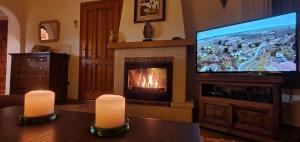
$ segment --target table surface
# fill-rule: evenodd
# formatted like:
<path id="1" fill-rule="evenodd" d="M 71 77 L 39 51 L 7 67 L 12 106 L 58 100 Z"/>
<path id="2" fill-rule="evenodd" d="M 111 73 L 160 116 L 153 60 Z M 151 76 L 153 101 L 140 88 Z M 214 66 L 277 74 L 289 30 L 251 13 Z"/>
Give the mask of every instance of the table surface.
<path id="1" fill-rule="evenodd" d="M 199 136 L 200 132 L 198 124 L 185 123 L 166 121 L 153 119 L 141 118 L 130 118 L 130 131 L 123 135 L 117 137 L 109 138 L 105 138 L 92 136 L 89 132 L 90 125 L 94 120 L 94 113 L 76 112 L 59 110 L 59 116 L 56 121 L 40 125 L 30 126 L 22 126 L 18 125 L 18 115 L 23 112 L 23 107 L 8 107 L 0 109 L 0 142 L 37 142 L 41 141 L 46 142 L 91 142 L 95 141 L 100 142 L 199 142 Z"/>

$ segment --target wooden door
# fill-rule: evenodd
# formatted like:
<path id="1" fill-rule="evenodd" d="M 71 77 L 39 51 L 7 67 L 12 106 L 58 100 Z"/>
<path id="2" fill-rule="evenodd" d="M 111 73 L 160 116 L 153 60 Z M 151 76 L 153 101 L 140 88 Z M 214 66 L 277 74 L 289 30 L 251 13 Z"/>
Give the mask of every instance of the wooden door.
<path id="1" fill-rule="evenodd" d="M 5 91 L 6 77 L 6 72 L 7 54 L 7 45 L 8 27 L 8 21 L 6 20 L 0 20 L 0 95 L 4 95 Z"/>
<path id="2" fill-rule="evenodd" d="M 102 94 L 107 93 L 112 93 L 113 91 L 114 57 L 114 49 L 107 49 L 107 44 L 109 40 L 109 34 L 112 29 L 114 33 L 118 33 L 121 9 L 121 0 L 100 0 L 102 1 L 89 2 L 81 4 L 81 17 L 80 50 L 80 85 L 79 90 L 81 99 L 94 99 Z"/>

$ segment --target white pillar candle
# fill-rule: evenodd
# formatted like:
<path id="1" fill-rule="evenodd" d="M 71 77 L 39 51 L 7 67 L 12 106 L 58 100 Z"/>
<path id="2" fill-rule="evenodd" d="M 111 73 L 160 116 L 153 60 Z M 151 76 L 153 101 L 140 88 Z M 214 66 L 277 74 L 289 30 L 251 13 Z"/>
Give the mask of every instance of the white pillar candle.
<path id="1" fill-rule="evenodd" d="M 96 99 L 96 121 L 95 126 L 98 128 L 115 128 L 124 125 L 125 121 L 125 99 L 123 96 L 115 95 L 102 95 Z"/>
<path id="2" fill-rule="evenodd" d="M 25 94 L 24 111 L 24 116 L 27 117 L 36 117 L 48 115 L 54 113 L 55 95 L 55 93 L 51 91 L 41 90 L 35 90 L 37 91 L 32 91 Z"/>

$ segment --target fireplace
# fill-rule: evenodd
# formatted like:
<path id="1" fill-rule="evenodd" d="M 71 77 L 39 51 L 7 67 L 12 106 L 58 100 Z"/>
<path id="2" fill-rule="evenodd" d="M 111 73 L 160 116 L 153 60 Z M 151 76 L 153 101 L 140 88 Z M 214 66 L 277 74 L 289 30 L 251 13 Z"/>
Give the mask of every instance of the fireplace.
<path id="1" fill-rule="evenodd" d="M 134 100 L 142 101 L 161 102 L 172 102 L 172 75 L 173 57 L 134 57 L 132 58 L 125 58 L 124 83 L 124 95 L 127 99 Z"/>

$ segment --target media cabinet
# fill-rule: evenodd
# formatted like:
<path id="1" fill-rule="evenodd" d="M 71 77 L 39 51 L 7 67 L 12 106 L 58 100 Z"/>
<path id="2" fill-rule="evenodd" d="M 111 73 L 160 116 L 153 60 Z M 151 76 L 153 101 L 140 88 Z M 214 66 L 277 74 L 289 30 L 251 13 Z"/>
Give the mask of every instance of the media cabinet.
<path id="1" fill-rule="evenodd" d="M 200 121 L 200 126 L 212 129 L 258 141 L 273 141 L 280 136 L 280 129 L 279 129 L 281 120 L 280 116 L 281 102 L 281 85 L 283 84 L 283 80 L 281 76 L 268 76 L 248 74 L 244 75 L 211 74 L 202 74 L 197 77 L 199 84 L 200 101 L 199 99 Z"/>

